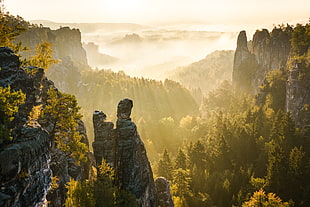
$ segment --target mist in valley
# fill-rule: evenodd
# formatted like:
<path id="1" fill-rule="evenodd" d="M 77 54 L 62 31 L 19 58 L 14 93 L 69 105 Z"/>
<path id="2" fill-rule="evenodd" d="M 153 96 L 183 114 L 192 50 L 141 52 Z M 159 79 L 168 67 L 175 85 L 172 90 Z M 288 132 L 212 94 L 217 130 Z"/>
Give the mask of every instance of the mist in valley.
<path id="1" fill-rule="evenodd" d="M 156 79 L 163 79 L 167 78 L 167 73 L 179 66 L 184 66 L 204 58 L 208 54 L 216 50 L 230 50 L 234 49 L 237 32 L 203 31 L 177 30 L 164 29 L 134 31 L 127 31 L 113 32 L 103 35 L 99 35 L 103 33 L 89 33 L 83 34 L 83 41 L 88 42 L 93 42 L 99 46 L 99 52 L 117 58 L 117 61 L 107 64 L 103 61 L 96 64 L 91 65 L 92 67 L 112 69 L 114 71 L 124 70 L 127 74 L 134 76 L 145 77 Z M 88 60 L 92 60 L 90 56 Z"/>
<path id="2" fill-rule="evenodd" d="M 171 71 L 175 71 L 179 67 L 188 65 L 204 58 L 209 54 L 217 50 L 234 50 L 236 46 L 236 39 L 241 26 L 215 25 L 181 24 L 171 25 L 158 25 L 154 26 L 126 23 L 59 23 L 42 20 L 31 21 L 39 25 L 43 25 L 55 29 L 68 26 L 72 28 L 79 28 L 82 35 L 83 46 L 87 53 L 88 63 L 92 68 L 103 69 L 110 69 L 115 72 L 122 71 L 129 75 L 137 77 L 143 77 L 160 80 L 163 80 L 171 76 Z"/>
<path id="3" fill-rule="evenodd" d="M 39 17 L 52 20 L 32 20 L 30 24 L 18 17 L 2 14 L 2 21 L 22 22 L 26 28 L 11 39 L 1 27 L 14 27 L 9 24 L 0 25 L 0 32 L 9 42 L 2 41 L 1 47 L 18 46 L 19 41 L 29 49 L 18 53 L 22 65 L 14 66 L 27 78 L 39 79 L 53 85 L 35 85 L 34 81 L 29 83 L 27 98 L 34 102 L 22 121 L 32 121 L 54 131 L 48 135 L 52 138 L 59 136 L 52 147 L 59 147 L 55 153 L 65 150 L 67 156 L 79 152 L 79 148 L 66 150 L 71 140 L 85 147 L 91 168 L 97 168 L 96 172 L 90 173 L 88 179 L 65 180 L 63 188 L 68 199 L 77 199 L 71 206 L 105 206 L 107 200 L 113 201 L 110 206 L 135 206 L 138 198 L 124 187 L 124 195 L 116 193 L 124 186 L 117 180 L 122 177 L 112 173 L 121 170 L 128 175 L 138 175 L 137 170 L 144 169 L 145 165 L 132 164 L 132 157 L 141 157 L 133 145 L 138 143 L 151 173 L 151 184 L 154 177 L 165 177 L 170 185 L 167 192 L 171 197 L 172 206 L 208 207 L 251 206 L 257 196 L 268 202 L 276 201 L 276 206 L 310 207 L 309 191 L 310 187 L 310 133 L 309 128 L 310 118 L 310 85 L 310 22 L 302 4 L 309 5 L 303 0 L 296 8 L 279 0 L 270 7 L 270 1 L 253 2 L 241 0 L 231 1 L 223 0 L 210 2 L 198 0 L 173 2 L 161 0 L 153 1 L 97 1 L 66 3 L 74 8 L 63 12 L 64 3 L 57 5 L 59 16 L 47 12 Z M 58 117 L 65 117 L 71 111 L 76 112 L 71 128 L 66 128 L 66 119 L 63 125 L 56 126 Z M 105 158 L 114 156 L 111 166 L 111 173 L 104 169 Z M 12 72 L 12 77 L 1 80 L 4 85 L 16 77 Z M 24 141 L 23 135 L 6 142 Z M 90 198 L 92 205 L 78 205 Z M 100 165 L 93 165 L 94 158 L 104 162 Z M 130 105 L 124 106 L 117 104 L 124 99 Z M 94 115 L 102 114 L 101 120 L 94 121 Z M 132 205 L 121 205 L 128 200 L 134 201 Z M 27 173 L 21 175 L 18 179 L 27 179 Z M 81 161 L 78 167 L 82 167 L 87 161 Z M 83 195 L 77 193 L 80 184 Z M 7 69 L 0 68 L 0 72 L 5 74 Z M 53 162 L 59 161 L 52 156 Z M 141 181 L 134 180 L 136 185 Z M 123 166 L 119 160 L 125 161 Z M 110 198 L 102 197 L 109 194 Z M 38 91 L 32 92 L 33 87 Z"/>

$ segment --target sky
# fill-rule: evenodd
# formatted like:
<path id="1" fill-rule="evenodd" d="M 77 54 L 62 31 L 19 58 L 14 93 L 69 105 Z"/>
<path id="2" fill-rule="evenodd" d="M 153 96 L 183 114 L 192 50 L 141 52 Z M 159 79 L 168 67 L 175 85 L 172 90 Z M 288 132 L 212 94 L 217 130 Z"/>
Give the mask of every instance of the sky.
<path id="1" fill-rule="evenodd" d="M 28 21 L 40 19 L 49 20 L 57 22 L 102 22 L 150 24 L 192 24 L 190 23 L 209 24 L 270 24 L 293 23 L 304 21 L 300 23 L 306 23 L 310 17 L 310 0 L 52 0 L 3 0 L 7 11 L 14 15 L 19 15 Z"/>

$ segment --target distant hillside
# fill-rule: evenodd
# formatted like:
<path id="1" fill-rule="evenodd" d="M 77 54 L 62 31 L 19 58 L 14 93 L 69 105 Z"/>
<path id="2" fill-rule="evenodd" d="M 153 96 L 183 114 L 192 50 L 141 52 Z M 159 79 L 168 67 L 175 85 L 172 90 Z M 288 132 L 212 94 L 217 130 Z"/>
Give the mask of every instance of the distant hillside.
<path id="1" fill-rule="evenodd" d="M 199 88 L 205 93 L 212 89 L 217 88 L 220 83 L 224 80 L 228 80 L 231 81 L 232 72 L 233 66 L 233 61 L 234 51 L 230 50 L 226 51 L 217 51 L 213 52 L 200 61 L 191 64 L 187 66 L 178 68 L 169 75 L 169 78 L 178 81 L 185 86 L 191 88 Z"/>

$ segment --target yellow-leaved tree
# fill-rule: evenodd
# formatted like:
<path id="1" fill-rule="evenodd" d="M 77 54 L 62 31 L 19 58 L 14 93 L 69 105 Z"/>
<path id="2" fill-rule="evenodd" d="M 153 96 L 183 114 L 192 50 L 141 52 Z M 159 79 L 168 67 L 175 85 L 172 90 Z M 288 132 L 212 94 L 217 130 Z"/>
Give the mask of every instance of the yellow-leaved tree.
<path id="1" fill-rule="evenodd" d="M 259 191 L 254 192 L 253 196 L 251 197 L 249 201 L 244 202 L 242 205 L 242 207 L 290 207 L 290 205 L 288 202 L 284 202 L 277 196 L 273 193 L 270 193 L 266 194 L 264 190 L 260 189 Z"/>
<path id="2" fill-rule="evenodd" d="M 48 42 L 44 41 L 42 43 L 37 45 L 36 48 L 36 54 L 33 56 L 29 58 L 30 59 L 23 64 L 25 65 L 29 65 L 34 66 L 45 69 L 46 70 L 48 69 L 50 65 L 57 63 L 58 61 L 54 59 L 52 55 L 53 55 L 52 44 Z"/>

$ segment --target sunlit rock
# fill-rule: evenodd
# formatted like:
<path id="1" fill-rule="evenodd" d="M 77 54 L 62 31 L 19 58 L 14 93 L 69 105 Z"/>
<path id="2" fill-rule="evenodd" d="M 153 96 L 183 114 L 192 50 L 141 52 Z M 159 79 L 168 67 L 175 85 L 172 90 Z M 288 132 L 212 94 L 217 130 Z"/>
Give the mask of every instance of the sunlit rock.
<path id="1" fill-rule="evenodd" d="M 127 190 L 133 194 L 136 198 L 137 204 L 142 207 L 153 207 L 157 206 L 155 183 L 154 183 L 152 170 L 147 156 L 145 147 L 138 133 L 137 128 L 134 122 L 132 122 L 130 117 L 133 104 L 132 100 L 128 99 L 125 99 L 120 101 L 118 105 L 116 129 L 112 129 L 114 125 L 110 122 L 105 122 L 105 114 L 102 112 L 95 111 L 93 117 L 95 133 L 95 141 L 93 144 L 94 152 L 97 162 L 97 164 L 100 163 L 100 159 L 105 158 L 110 165 L 115 168 L 116 180 L 116 184 L 120 189 Z"/>

